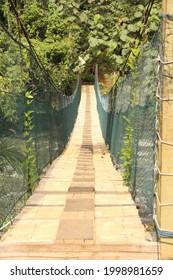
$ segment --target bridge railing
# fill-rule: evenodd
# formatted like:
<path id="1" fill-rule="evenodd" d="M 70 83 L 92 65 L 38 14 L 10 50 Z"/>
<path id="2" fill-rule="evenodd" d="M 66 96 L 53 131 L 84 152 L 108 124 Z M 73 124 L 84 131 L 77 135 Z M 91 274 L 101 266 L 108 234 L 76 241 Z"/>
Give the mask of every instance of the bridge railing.
<path id="1" fill-rule="evenodd" d="M 77 77 L 76 88 L 72 90 L 73 94 L 68 96 L 61 93 L 52 79 L 42 66 L 34 52 L 27 47 L 19 45 L 8 37 L 9 43 L 9 51 L 8 55 L 11 56 L 7 64 L 4 60 L 5 71 L 0 79 L 1 90 L 0 95 L 0 231 L 11 221 L 21 208 L 26 201 L 28 195 L 32 192 L 43 172 L 56 157 L 60 155 L 67 143 L 71 133 L 77 116 L 80 99 L 81 85 L 80 77 Z M 8 110 L 3 110 L 5 105 Z"/>
<path id="2" fill-rule="evenodd" d="M 102 131 L 105 141 L 108 145 L 112 156 L 112 159 L 115 164 L 116 168 L 120 169 L 123 175 L 125 183 L 127 184 L 138 207 L 140 215 L 144 223 L 150 224 L 153 220 L 153 202 L 155 179 L 154 166 L 156 130 L 155 128 L 156 118 L 156 101 L 157 79 L 157 62 L 156 62 L 158 54 L 158 39 L 157 35 L 149 45 L 142 47 L 140 56 L 134 69 L 117 87 L 113 87 L 108 94 L 102 94 L 99 88 L 98 68 L 96 68 L 95 83 L 95 88 L 97 96 L 97 103 Z"/>

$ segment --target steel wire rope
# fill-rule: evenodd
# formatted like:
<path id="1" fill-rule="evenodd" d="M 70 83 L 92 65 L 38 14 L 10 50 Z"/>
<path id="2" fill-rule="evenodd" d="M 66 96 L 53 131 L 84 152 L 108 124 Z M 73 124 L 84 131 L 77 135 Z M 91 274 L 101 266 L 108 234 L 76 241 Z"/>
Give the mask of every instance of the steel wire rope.
<path id="1" fill-rule="evenodd" d="M 173 231 L 171 230 L 169 230 L 161 229 L 159 225 L 157 220 L 157 216 L 155 214 L 153 217 L 156 229 L 156 231 L 158 235 L 159 238 L 173 238 Z"/>
<path id="2" fill-rule="evenodd" d="M 6 34 L 17 44 L 22 47 L 28 50 L 30 49 L 20 41 L 15 38 L 14 37 L 5 26 L 1 20 L 0 19 L 0 23 L 1 27 Z"/>
<path id="3" fill-rule="evenodd" d="M 30 52 L 32 56 L 36 62 L 38 66 L 44 75 L 45 79 L 48 79 L 49 81 L 57 92 L 60 93 L 61 93 L 60 89 L 58 89 L 56 85 L 52 79 L 52 78 L 49 73 L 48 70 L 46 70 L 41 60 L 36 51 L 29 38 L 26 30 L 20 18 L 18 11 L 17 11 L 14 3 L 13 0 L 8 0 L 16 17 L 17 21 L 18 22 L 25 37 L 28 43 Z"/>
<path id="4" fill-rule="evenodd" d="M 135 37 L 135 39 L 140 38 L 138 39 L 142 39 L 143 34 L 146 28 L 147 23 L 151 12 L 151 10 L 153 6 L 155 0 L 150 0 L 147 5 L 146 10 L 143 16 L 142 23 L 143 23 L 143 27 L 139 30 Z M 118 74 L 117 77 L 115 84 L 113 87 L 114 90 L 116 86 L 119 81 L 119 80 L 122 76 L 122 75 L 125 71 L 128 61 L 129 58 L 132 53 L 132 51 L 131 49 L 127 55 L 127 57 L 124 64 Z"/>
<path id="5" fill-rule="evenodd" d="M 17 204 L 21 199 L 22 198 L 31 191 L 27 190 L 19 196 L 16 201 L 10 209 L 3 220 L 0 226 L 2 227 L 0 227 L 0 231 L 2 230 L 10 224 L 12 224 L 12 222 L 13 222 L 15 218 L 13 218 L 4 225 L 3 224 L 6 220 L 7 218 L 11 213 L 14 209 Z"/>

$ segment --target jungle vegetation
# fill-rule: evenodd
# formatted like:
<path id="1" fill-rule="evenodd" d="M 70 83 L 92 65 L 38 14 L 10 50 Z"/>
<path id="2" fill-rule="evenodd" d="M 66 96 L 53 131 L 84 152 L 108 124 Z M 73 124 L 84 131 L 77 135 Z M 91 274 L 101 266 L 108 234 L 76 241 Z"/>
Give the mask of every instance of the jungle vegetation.
<path id="1" fill-rule="evenodd" d="M 143 45 L 149 42 L 159 27 L 161 0 L 97 0 L 4 0 L 0 0 L 0 174 L 5 174 L 15 177 L 15 172 L 28 172 L 28 186 L 32 188 L 33 178 L 36 180 L 34 147 L 31 147 L 33 126 L 31 105 L 34 98 L 33 92 L 35 80 L 35 66 L 39 68 L 41 77 L 50 81 L 60 94 L 71 95 L 74 90 L 78 73 L 80 72 L 83 82 L 93 82 L 94 65 L 99 64 L 100 74 L 109 77 L 113 73 L 122 78 L 132 69 Z M 23 138 L 15 133 L 23 110 L 24 114 L 23 121 Z M 24 96 L 25 104 L 20 104 L 26 108 L 18 111 L 21 96 Z M 43 85 L 38 83 L 42 92 L 44 91 Z M 50 104 L 54 107 L 54 101 Z M 54 96 L 49 98 L 53 100 Z"/>
<path id="2" fill-rule="evenodd" d="M 93 75 L 95 64 L 99 64 L 102 74 L 109 76 L 112 73 L 116 72 L 118 76 L 123 77 L 134 67 L 134 63 L 140 52 L 141 45 L 147 43 L 158 29 L 160 20 L 159 18 L 161 2 L 160 0 L 119 0 L 115 1 L 109 0 L 37 0 L 0 0 L 0 118 L 0 124 L 1 136 L 6 137 L 15 133 L 15 124 L 20 116 L 16 109 L 16 105 L 20 94 L 25 94 L 29 106 L 33 97 L 30 90 L 23 92 L 32 79 L 31 62 L 28 55 L 28 50 L 31 51 L 38 63 L 43 75 L 51 79 L 61 93 L 68 95 L 72 95 L 76 82 L 76 77 L 79 72 L 85 82 L 93 81 Z M 28 111 L 27 116 L 26 126 L 33 128 Z M 0 140 L 2 147 L 1 151 L 4 151 L 5 142 Z M 6 129 L 9 125 L 10 129 Z M 0 158 L 5 156 L 0 155 Z"/>

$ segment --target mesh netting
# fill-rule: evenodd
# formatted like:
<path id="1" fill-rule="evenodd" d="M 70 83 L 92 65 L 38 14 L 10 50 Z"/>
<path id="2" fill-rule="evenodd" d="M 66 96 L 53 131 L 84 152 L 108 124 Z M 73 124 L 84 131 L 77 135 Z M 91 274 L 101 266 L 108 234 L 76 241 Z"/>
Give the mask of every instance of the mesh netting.
<path id="1" fill-rule="evenodd" d="M 81 81 L 78 77 L 76 89 L 73 89 L 73 94 L 68 96 L 64 95 L 59 92 L 50 76 L 40 67 L 39 62 L 31 50 L 21 48 L 14 41 L 9 38 L 9 43 L 13 53 L 13 59 L 9 60 L 4 73 L 0 73 L 1 82 L 2 84 L 0 94 L 0 227 L 13 218 L 20 209 L 32 188 L 42 173 L 45 167 L 49 165 L 63 150 L 69 138 L 77 116 L 78 106 L 80 101 Z M 9 104 L 11 108 L 12 116 L 7 114 L 3 108 Z M 22 52 L 27 59 L 29 67 L 22 62 Z M 9 75 L 11 83 L 9 87 L 2 81 L 7 80 Z M 5 51 L 1 50 L 2 54 L 5 55 Z M 23 80 L 23 86 L 21 86 L 21 80 Z M 33 100 L 31 103 L 30 98 Z"/>
<path id="2" fill-rule="evenodd" d="M 98 70 L 96 70 L 96 75 L 95 88 L 97 95 L 97 99 L 98 109 L 102 131 L 105 140 L 109 147 L 114 164 L 120 169 L 126 182 L 129 186 L 129 188 L 135 201 L 138 206 L 140 215 L 144 223 L 150 223 L 152 219 L 153 213 L 154 175 L 154 163 L 155 141 L 156 134 L 155 130 L 156 112 L 156 100 L 157 78 L 156 72 L 157 70 L 157 65 L 156 61 L 158 54 L 158 37 L 156 36 L 149 45 L 142 47 L 140 56 L 134 70 L 119 84 L 117 88 L 113 89 L 106 95 L 101 94 L 99 89 L 98 74 Z"/>

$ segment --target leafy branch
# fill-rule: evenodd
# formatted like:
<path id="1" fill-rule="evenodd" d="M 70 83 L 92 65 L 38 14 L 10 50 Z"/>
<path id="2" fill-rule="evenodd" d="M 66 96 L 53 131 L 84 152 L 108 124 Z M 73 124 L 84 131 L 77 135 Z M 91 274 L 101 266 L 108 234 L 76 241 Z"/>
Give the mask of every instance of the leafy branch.
<path id="1" fill-rule="evenodd" d="M 28 190 L 31 194 L 35 184 L 39 177 L 38 176 L 36 166 L 36 162 L 35 149 L 33 145 L 34 141 L 32 134 L 32 133 L 34 126 L 33 119 L 33 115 L 34 111 L 30 109 L 30 107 L 34 100 L 34 98 L 31 89 L 29 92 L 29 90 L 25 92 L 25 94 L 24 98 L 25 102 L 24 123 L 24 129 L 25 147 L 26 159 L 25 163 L 27 182 L 28 186 Z M 29 76 L 30 62 L 28 61 L 27 52 L 25 49 L 23 57 L 25 64 L 25 73 L 24 71 L 23 76 L 25 83 L 29 78 Z"/>
<path id="2" fill-rule="evenodd" d="M 121 150 L 120 153 L 121 154 L 120 159 L 123 163 L 122 165 L 123 169 L 123 173 L 122 174 L 124 181 L 126 185 L 129 185 L 131 176 L 132 164 L 132 150 L 133 132 L 133 118 L 134 120 L 133 110 L 130 118 L 128 118 L 124 116 L 124 119 L 126 123 L 127 124 L 125 129 L 126 131 L 126 133 L 124 137 L 123 138 L 123 142 L 124 146 Z"/>

